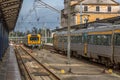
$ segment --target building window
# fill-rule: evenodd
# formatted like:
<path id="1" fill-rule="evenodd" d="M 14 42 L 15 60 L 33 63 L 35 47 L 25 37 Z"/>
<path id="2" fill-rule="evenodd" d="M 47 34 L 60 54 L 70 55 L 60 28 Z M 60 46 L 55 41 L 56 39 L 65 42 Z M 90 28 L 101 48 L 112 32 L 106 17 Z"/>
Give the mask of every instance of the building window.
<path id="1" fill-rule="evenodd" d="M 98 6 L 96 6 L 96 11 L 100 11 L 100 7 Z"/>
<path id="2" fill-rule="evenodd" d="M 88 6 L 84 6 L 84 11 L 88 11 Z"/>
<path id="3" fill-rule="evenodd" d="M 108 12 L 111 12 L 111 6 L 108 6 Z"/>

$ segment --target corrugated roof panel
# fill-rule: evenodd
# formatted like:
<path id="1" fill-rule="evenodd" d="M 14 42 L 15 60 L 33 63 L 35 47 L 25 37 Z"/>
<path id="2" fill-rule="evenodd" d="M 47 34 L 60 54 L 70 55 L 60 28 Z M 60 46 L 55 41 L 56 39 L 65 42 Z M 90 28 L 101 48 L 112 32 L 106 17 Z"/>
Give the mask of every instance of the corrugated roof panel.
<path id="1" fill-rule="evenodd" d="M 15 29 L 14 28 L 16 23 L 16 19 L 17 20 L 20 9 L 21 8 L 22 0 L 0 0 L 0 8 L 2 16 L 2 17 L 4 20 L 8 29 L 9 30 Z"/>

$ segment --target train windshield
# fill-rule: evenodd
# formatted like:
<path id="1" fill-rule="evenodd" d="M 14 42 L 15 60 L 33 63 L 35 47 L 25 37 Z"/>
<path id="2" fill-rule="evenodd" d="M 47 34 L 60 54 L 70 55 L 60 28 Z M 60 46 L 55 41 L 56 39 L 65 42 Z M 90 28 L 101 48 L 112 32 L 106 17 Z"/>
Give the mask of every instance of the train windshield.
<path id="1" fill-rule="evenodd" d="M 33 41 L 38 41 L 40 39 L 37 37 L 30 37 L 30 40 Z"/>

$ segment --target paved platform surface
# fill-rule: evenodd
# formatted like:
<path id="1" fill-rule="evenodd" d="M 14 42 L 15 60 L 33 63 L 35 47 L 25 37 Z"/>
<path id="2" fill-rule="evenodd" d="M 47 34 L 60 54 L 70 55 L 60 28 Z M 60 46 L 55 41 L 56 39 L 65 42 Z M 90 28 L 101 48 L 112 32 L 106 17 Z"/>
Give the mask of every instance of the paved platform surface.
<path id="1" fill-rule="evenodd" d="M 17 62 L 16 58 L 15 53 L 12 46 L 10 46 L 7 50 L 4 57 L 3 58 L 2 62 L 0 64 L 0 80 L 22 80 L 21 77 Z"/>
<path id="2" fill-rule="evenodd" d="M 45 65 L 49 67 L 50 70 L 59 75 L 62 79 L 63 80 L 98 80 L 96 79 L 103 80 L 120 80 L 120 75 L 118 75 L 114 73 L 110 74 L 106 73 L 103 72 L 105 68 L 101 66 L 97 65 L 95 65 L 89 62 L 90 61 L 79 60 L 72 58 L 71 59 L 71 65 L 66 64 L 66 62 L 69 60 L 65 57 L 67 56 L 63 56 L 55 53 L 49 53 L 51 52 L 43 49 L 40 50 L 33 50 L 33 53 L 30 54 L 35 55 L 36 55 L 36 58 L 38 58 L 40 62 L 44 63 Z M 71 67 L 71 72 L 73 73 L 69 73 L 68 74 L 69 66 Z M 65 72 L 66 73 L 61 73 L 61 70 L 64 70 Z"/>

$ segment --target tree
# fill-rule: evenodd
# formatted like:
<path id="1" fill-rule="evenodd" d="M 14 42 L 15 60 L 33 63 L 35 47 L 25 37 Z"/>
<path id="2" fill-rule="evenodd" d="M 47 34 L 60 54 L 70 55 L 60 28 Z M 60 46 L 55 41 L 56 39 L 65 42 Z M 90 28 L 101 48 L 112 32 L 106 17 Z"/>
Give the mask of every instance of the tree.
<path id="1" fill-rule="evenodd" d="M 42 34 L 42 29 L 40 27 L 38 30 L 38 34 Z"/>
<path id="2" fill-rule="evenodd" d="M 28 30 L 27 29 L 26 35 L 30 34 L 31 32 Z"/>
<path id="3" fill-rule="evenodd" d="M 35 27 L 32 28 L 32 33 L 35 34 L 39 33 L 38 32 L 38 29 Z"/>

